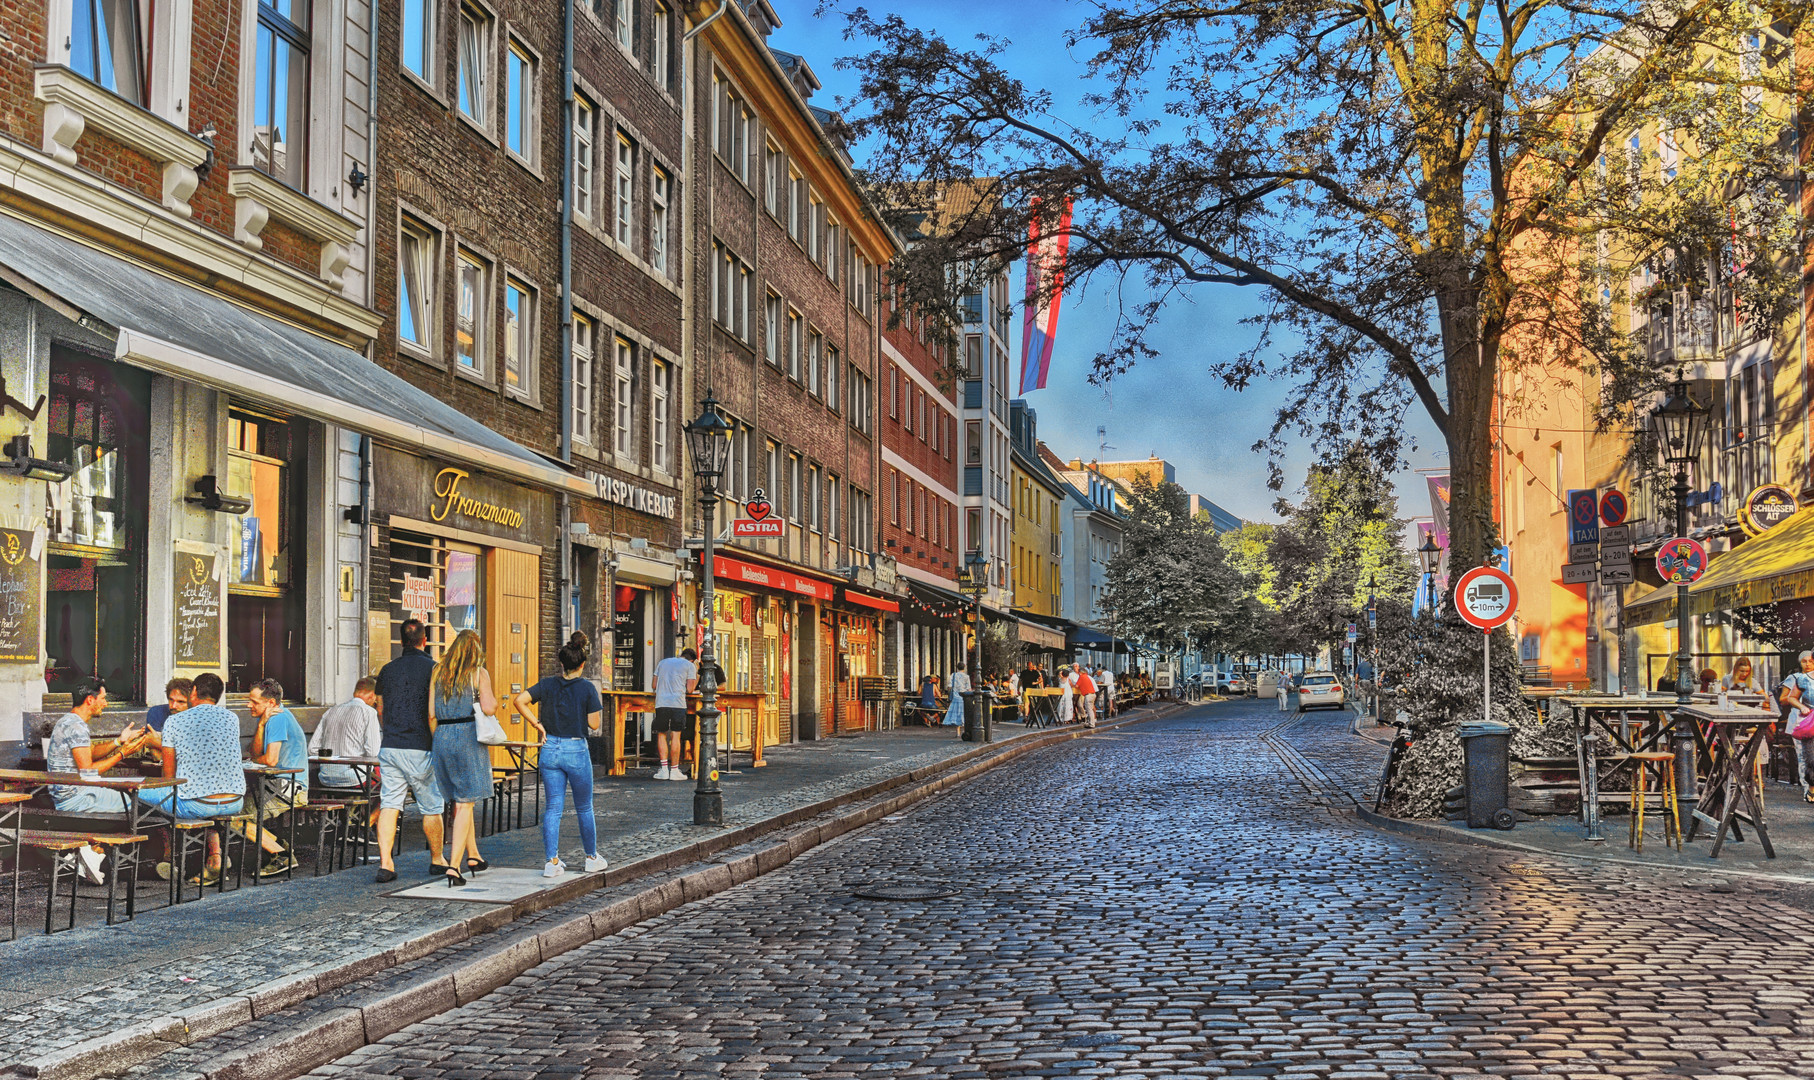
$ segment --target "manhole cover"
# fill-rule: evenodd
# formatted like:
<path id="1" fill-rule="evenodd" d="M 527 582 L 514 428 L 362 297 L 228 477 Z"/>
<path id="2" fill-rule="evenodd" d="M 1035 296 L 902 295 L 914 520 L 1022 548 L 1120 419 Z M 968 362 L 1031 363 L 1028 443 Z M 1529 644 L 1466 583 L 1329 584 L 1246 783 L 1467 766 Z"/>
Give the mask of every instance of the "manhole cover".
<path id="1" fill-rule="evenodd" d="M 947 885 L 938 883 L 918 884 L 880 884 L 860 886 L 852 893 L 855 897 L 874 900 L 932 900 L 956 896 L 960 890 Z"/>
<path id="2" fill-rule="evenodd" d="M 1099 1032 L 1075 1036 L 1065 1040 L 1063 1045 L 1067 1047 L 1098 1047 L 1118 1043 L 1122 1037 L 1114 1032 Z"/>

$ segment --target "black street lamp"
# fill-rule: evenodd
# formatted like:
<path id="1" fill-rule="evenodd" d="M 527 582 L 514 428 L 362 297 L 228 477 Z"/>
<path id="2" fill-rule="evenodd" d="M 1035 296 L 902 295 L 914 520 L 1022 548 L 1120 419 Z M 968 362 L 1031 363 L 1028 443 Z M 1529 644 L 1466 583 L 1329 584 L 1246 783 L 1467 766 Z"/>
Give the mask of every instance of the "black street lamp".
<path id="1" fill-rule="evenodd" d="M 1380 722 L 1380 712 L 1379 708 L 1381 672 L 1379 662 L 1379 645 L 1377 629 L 1378 615 L 1377 599 L 1375 593 L 1376 581 L 1375 576 L 1370 574 L 1367 584 L 1369 591 L 1366 607 L 1366 612 L 1371 649 L 1373 656 L 1372 682 L 1373 686 L 1373 700 L 1371 714 L 1376 724 Z"/>
<path id="2" fill-rule="evenodd" d="M 1424 594 L 1432 610 L 1438 607 L 1437 599 L 1434 594 L 1434 572 L 1440 564 L 1439 557 L 1442 549 L 1434 541 L 1434 532 L 1425 535 L 1424 542 L 1417 550 L 1424 576 Z"/>
<path id="3" fill-rule="evenodd" d="M 685 427 L 687 442 L 699 490 L 698 495 L 704 521 L 702 617 L 708 620 L 701 642 L 699 677 L 701 704 L 699 715 L 698 772 L 693 818 L 695 825 L 722 825 L 724 818 L 717 757 L 718 718 L 720 714 L 715 704 L 716 692 L 715 634 L 710 623 L 715 587 L 714 562 L 715 516 L 719 482 L 725 471 L 731 447 L 729 425 L 720 414 L 713 391 L 708 388 L 700 416 Z"/>
<path id="4" fill-rule="evenodd" d="M 973 645 L 968 665 L 971 690 L 966 694 L 964 717 L 963 740 L 967 742 L 989 742 L 988 726 L 983 715 L 981 688 L 981 638 L 982 628 L 981 599 L 987 587 L 988 561 L 980 547 L 971 549 L 965 554 L 962 585 L 972 598 L 972 635 Z"/>
<path id="5" fill-rule="evenodd" d="M 1675 537 L 1688 536 L 1688 468 L 1698 460 L 1709 412 L 1689 398 L 1686 381 L 1678 377 L 1666 399 L 1650 412 L 1652 428 L 1663 461 L 1674 468 Z M 1676 656 L 1676 686 L 1678 707 L 1690 704 L 1695 683 L 1689 637 L 1688 582 L 1677 585 L 1676 610 L 1678 645 Z M 1678 712 L 1672 737 L 1679 799 L 1686 802 L 1695 796 L 1695 744 L 1693 722 Z"/>

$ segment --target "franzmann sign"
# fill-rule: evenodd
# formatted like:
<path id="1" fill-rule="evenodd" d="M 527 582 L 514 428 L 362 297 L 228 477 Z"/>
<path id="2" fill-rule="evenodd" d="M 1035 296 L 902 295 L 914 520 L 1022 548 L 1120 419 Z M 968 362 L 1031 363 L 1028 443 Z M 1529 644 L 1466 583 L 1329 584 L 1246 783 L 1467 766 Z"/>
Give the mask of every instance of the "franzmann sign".
<path id="1" fill-rule="evenodd" d="M 430 510 L 431 519 L 437 523 L 447 522 L 452 516 L 486 522 L 513 529 L 521 528 L 524 518 L 519 510 L 469 497 L 462 490 L 462 483 L 472 474 L 459 468 L 447 467 L 436 474 L 434 482 L 435 501 Z"/>

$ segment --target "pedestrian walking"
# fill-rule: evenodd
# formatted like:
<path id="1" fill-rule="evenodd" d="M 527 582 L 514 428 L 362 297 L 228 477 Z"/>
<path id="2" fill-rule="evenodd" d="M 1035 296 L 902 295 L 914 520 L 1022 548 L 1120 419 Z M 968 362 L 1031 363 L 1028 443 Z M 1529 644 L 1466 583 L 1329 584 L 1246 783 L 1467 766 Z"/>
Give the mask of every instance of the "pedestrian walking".
<path id="1" fill-rule="evenodd" d="M 1280 713 L 1289 712 L 1289 698 L 1290 686 L 1289 679 L 1281 676 L 1277 686 L 1277 694 Z"/>
<path id="2" fill-rule="evenodd" d="M 436 783 L 444 798 L 454 803 L 454 818 L 445 877 L 450 888 L 465 885 L 465 872 L 477 873 L 489 868 L 478 849 L 474 827 L 474 804 L 493 794 L 492 767 L 488 749 L 476 740 L 475 709 L 494 714 L 499 707 L 488 672 L 483 665 L 483 645 L 475 630 L 461 630 L 435 668 L 432 686 L 434 728 L 432 736 L 431 755 Z"/>
<path id="3" fill-rule="evenodd" d="M 1814 650 L 1804 650 L 1799 655 L 1800 671 L 1786 675 L 1779 687 L 1779 700 L 1786 709 L 1785 728 L 1795 740 L 1798 767 L 1797 772 L 1805 801 L 1814 803 Z"/>
<path id="4" fill-rule="evenodd" d="M 1103 698 L 1103 713 L 1105 717 L 1112 717 L 1116 714 L 1115 695 L 1115 685 L 1113 673 L 1107 666 L 1103 666 L 1098 672 L 1097 679 Z"/>
<path id="5" fill-rule="evenodd" d="M 686 732 L 692 722 L 688 709 L 688 695 L 694 693 L 698 685 L 697 652 L 690 647 L 683 650 L 679 656 L 665 659 L 656 665 L 653 677 L 655 696 L 655 713 L 652 728 L 656 742 L 659 765 L 653 776 L 653 780 L 664 781 L 689 779 L 682 765 L 683 743 L 691 741 Z"/>
<path id="6" fill-rule="evenodd" d="M 567 790 L 571 788 L 584 854 L 584 870 L 589 873 L 605 870 L 608 862 L 598 851 L 594 806 L 594 776 L 587 744 L 588 733 L 602 729 L 602 699 L 596 686 L 583 675 L 589 641 L 577 631 L 557 653 L 563 675 L 546 677 L 514 698 L 515 708 L 543 734 L 538 763 L 547 797 L 541 826 L 546 862 L 542 873 L 546 879 L 561 876 L 567 870 L 559 855 L 559 835 Z"/>
<path id="7" fill-rule="evenodd" d="M 401 653 L 380 670 L 376 687 L 381 728 L 380 771 L 380 807 L 377 826 L 380 864 L 375 880 L 380 884 L 396 880 L 393 852 L 398 819 L 406 799 L 412 795 L 422 816 L 422 826 L 431 861 L 430 876 L 441 876 L 447 869 L 443 860 L 443 797 L 436 783 L 431 754 L 430 688 L 435 664 L 424 651 L 426 634 L 423 622 L 411 617 L 401 624 Z"/>
<path id="8" fill-rule="evenodd" d="M 1074 718 L 1074 700 L 1076 685 L 1074 674 L 1070 665 L 1061 665 L 1057 672 L 1061 693 L 1059 705 L 1060 724 L 1071 724 Z"/>
<path id="9" fill-rule="evenodd" d="M 1079 666 L 1072 671 L 1074 685 L 1083 709 L 1084 721 L 1088 727 L 1093 728 L 1097 726 L 1096 698 L 1097 685 L 1087 667 Z"/>
<path id="10" fill-rule="evenodd" d="M 950 698 L 943 720 L 943 726 L 961 726 L 964 721 L 965 696 L 973 689 L 968 674 L 961 667 L 953 671 L 949 680 Z"/>

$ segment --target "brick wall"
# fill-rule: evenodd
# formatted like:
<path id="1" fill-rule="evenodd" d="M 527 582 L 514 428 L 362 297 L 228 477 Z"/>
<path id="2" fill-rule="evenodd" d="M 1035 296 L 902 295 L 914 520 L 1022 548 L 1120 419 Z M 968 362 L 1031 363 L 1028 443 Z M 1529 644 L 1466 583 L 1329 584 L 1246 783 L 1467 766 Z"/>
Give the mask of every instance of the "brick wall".
<path id="1" fill-rule="evenodd" d="M 939 333 L 910 312 L 896 312 L 891 303 L 883 308 L 881 333 L 889 349 L 884 351 L 879 395 L 879 429 L 884 449 L 900 460 L 892 463 L 884 456 L 877 524 L 884 552 L 893 555 L 900 565 L 933 573 L 953 586 L 961 563 L 961 509 L 957 500 L 962 425 L 952 373 L 954 359 Z"/>

